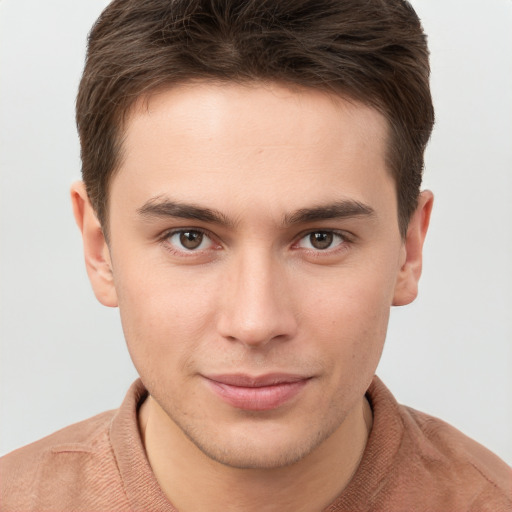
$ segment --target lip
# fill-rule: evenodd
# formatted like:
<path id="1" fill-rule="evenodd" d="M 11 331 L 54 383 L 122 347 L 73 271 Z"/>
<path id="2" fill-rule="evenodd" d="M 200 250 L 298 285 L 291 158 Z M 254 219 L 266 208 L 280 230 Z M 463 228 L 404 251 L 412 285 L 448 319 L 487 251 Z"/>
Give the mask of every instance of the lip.
<path id="1" fill-rule="evenodd" d="M 204 376 L 211 390 L 224 401 L 235 408 L 253 411 L 263 411 L 275 409 L 285 404 L 294 398 L 309 382 L 310 377 L 291 374 L 275 373 L 259 376 L 252 376 L 244 374 L 229 374 Z"/>

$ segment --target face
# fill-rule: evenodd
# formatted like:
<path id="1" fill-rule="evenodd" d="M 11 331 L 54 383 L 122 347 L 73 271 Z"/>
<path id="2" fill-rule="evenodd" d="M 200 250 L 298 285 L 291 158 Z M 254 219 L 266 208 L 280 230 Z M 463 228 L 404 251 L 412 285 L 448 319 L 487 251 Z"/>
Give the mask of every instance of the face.
<path id="1" fill-rule="evenodd" d="M 395 185 L 386 166 L 387 123 L 378 112 L 361 104 L 309 90 L 291 90 L 283 86 L 193 84 L 161 92 L 135 107 L 127 123 L 122 165 L 111 182 L 109 219 L 110 239 L 107 258 L 113 277 L 108 305 L 118 304 L 129 351 L 144 384 L 167 418 L 210 458 L 235 467 L 274 467 L 300 460 L 340 429 L 350 412 L 360 403 L 377 367 L 385 337 L 390 307 L 395 299 L 406 259 L 406 246 L 399 234 Z"/>

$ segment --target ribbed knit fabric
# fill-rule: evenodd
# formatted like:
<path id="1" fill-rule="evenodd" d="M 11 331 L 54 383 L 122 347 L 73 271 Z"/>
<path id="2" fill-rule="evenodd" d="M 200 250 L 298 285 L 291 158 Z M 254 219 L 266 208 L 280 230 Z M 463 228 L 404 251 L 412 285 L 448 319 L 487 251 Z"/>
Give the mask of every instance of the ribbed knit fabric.
<path id="1" fill-rule="evenodd" d="M 373 410 L 374 423 L 362 461 L 352 480 L 337 499 L 324 512 L 409 512 L 413 511 L 436 512 L 512 512 L 512 471 L 506 464 L 486 449 L 444 422 L 399 404 L 376 376 L 367 394 Z M 66 428 L 39 441 L 15 451 L 0 459 L 0 511 L 5 512 L 69 512 L 76 511 L 99 512 L 177 512 L 162 492 L 148 463 L 138 430 L 137 409 L 148 394 L 139 380 L 132 385 L 119 410 L 104 413 Z"/>

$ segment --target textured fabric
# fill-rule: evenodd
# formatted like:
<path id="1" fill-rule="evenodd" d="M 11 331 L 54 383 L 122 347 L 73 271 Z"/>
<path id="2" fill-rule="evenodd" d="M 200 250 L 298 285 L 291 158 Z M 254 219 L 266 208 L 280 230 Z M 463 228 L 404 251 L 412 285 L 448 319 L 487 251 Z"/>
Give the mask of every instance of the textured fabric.
<path id="1" fill-rule="evenodd" d="M 512 512 L 512 470 L 491 452 L 442 421 L 398 404 L 379 379 L 375 378 L 367 394 L 373 410 L 374 423 L 362 461 L 352 480 L 334 503 L 324 510 L 328 512 L 357 512 L 361 511 L 390 512 L 409 511 L 440 512 Z M 146 458 L 137 425 L 137 410 L 148 393 L 138 380 L 131 388 L 119 410 L 104 413 L 64 429 L 44 439 L 8 454 L 0 460 L 0 508 L 2 512 L 112 511 L 176 512 L 159 487 Z"/>

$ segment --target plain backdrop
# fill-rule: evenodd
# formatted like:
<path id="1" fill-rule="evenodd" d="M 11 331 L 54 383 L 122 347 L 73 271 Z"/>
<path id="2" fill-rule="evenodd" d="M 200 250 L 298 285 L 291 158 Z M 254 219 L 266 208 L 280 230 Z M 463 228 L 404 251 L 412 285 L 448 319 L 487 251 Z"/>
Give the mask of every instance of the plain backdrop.
<path id="1" fill-rule="evenodd" d="M 512 463 L 512 256 L 512 4 L 511 0 L 414 0 L 414 4 L 429 36 L 432 59 L 432 89 L 438 118 L 426 158 L 425 186 L 435 191 L 436 202 L 425 254 L 424 272 L 418 300 L 411 306 L 393 310 L 386 346 L 378 372 L 400 401 L 446 420 Z M 87 31 L 107 2 L 103 0 L 1 0 L 0 7 L 0 164 L 1 168 L 0 257 L 1 364 L 0 369 L 0 453 L 4 453 L 103 410 L 118 407 L 128 387 L 136 375 L 125 348 L 117 310 L 104 308 L 95 300 L 86 277 L 81 250 L 81 240 L 72 218 L 68 191 L 70 183 L 80 176 L 79 146 L 74 123 L 74 100 L 83 63 Z"/>

